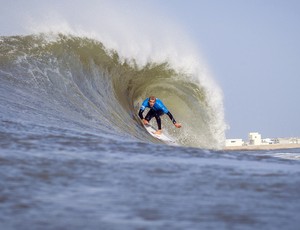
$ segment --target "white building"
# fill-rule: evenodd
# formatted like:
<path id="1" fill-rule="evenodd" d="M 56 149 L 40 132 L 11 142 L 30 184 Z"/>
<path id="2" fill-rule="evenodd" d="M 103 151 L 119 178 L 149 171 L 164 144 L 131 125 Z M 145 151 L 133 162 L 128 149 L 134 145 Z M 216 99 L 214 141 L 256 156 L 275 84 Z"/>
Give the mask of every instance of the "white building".
<path id="1" fill-rule="evenodd" d="M 226 139 L 226 144 L 225 142 L 226 147 L 245 146 L 249 145 L 251 146 L 256 145 L 254 146 L 263 145 L 284 145 L 299 144 L 300 146 L 300 139 L 299 137 L 281 138 L 266 138 L 262 139 L 261 134 L 257 132 L 250 132 L 248 135 L 248 141 L 243 141 L 243 139 Z"/>
<path id="2" fill-rule="evenodd" d="M 244 141 L 241 139 L 226 139 L 226 146 L 243 146 L 244 145 Z"/>
<path id="3" fill-rule="evenodd" d="M 270 138 L 264 138 L 266 139 L 262 139 L 262 144 L 265 145 L 271 144 L 275 144 L 275 140 Z"/>
<path id="4" fill-rule="evenodd" d="M 279 144 L 298 144 L 300 143 L 300 139 L 298 138 L 278 138 L 276 139 Z"/>
<path id="5" fill-rule="evenodd" d="M 251 132 L 251 134 L 250 132 L 248 136 L 249 138 L 249 145 L 261 145 L 262 143 L 261 134 L 260 134 L 257 132 Z"/>

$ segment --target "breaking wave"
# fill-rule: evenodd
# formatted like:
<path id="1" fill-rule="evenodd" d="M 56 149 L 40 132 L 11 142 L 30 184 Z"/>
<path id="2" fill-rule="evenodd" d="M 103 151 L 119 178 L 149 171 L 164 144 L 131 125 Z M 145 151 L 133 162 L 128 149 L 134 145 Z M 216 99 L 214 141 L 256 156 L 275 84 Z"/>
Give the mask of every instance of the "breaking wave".
<path id="1" fill-rule="evenodd" d="M 182 70 L 178 70 L 168 62 L 149 62 L 142 66 L 138 64 L 135 59 L 125 59 L 119 56 L 117 51 L 108 49 L 98 40 L 62 34 L 50 35 L 41 34 L 37 35 L 1 37 L 1 70 L 0 74 L 2 90 L 2 94 L 9 90 L 13 90 L 16 94 L 23 95 L 18 99 L 19 104 L 26 104 L 34 110 L 28 120 L 46 122 L 42 115 L 47 111 L 47 121 L 60 124 L 63 120 L 72 125 L 84 122 L 92 127 L 97 127 L 103 132 L 113 132 L 117 135 L 122 133 L 140 139 L 154 141 L 141 126 L 137 114 L 140 104 L 147 96 L 152 95 L 162 99 L 177 120 L 183 124 L 183 129 L 175 129 L 167 116 L 163 116 L 163 129 L 181 145 L 208 148 L 220 148 L 224 142 L 224 127 L 221 115 L 223 108 L 217 108 L 209 97 L 209 91 L 201 83 L 198 78 Z M 21 106 L 18 112 L 22 113 Z"/>

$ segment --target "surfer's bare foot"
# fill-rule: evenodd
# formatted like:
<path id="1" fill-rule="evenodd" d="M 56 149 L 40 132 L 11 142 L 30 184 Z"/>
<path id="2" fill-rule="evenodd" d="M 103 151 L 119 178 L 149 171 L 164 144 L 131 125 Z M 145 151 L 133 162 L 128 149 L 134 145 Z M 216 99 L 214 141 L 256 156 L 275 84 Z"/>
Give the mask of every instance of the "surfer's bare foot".
<path id="1" fill-rule="evenodd" d="M 162 134 L 162 130 L 157 130 L 157 131 L 153 133 L 156 135 L 161 135 Z"/>

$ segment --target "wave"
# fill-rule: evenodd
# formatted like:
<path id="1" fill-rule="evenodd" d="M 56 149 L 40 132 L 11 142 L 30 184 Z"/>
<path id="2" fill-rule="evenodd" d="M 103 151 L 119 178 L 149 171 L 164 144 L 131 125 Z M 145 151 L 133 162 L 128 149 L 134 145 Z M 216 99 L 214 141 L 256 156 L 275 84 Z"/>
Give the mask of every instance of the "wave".
<path id="1" fill-rule="evenodd" d="M 26 101 L 27 105 L 36 110 L 34 119 L 47 110 L 47 121 L 58 122 L 65 121 L 71 124 L 83 122 L 91 127 L 95 126 L 104 132 L 112 132 L 116 135 L 123 134 L 146 141 L 154 141 L 141 126 L 137 113 L 142 101 L 151 94 L 162 99 L 177 121 L 183 124 L 183 129 L 175 129 L 167 116 L 163 116 L 162 122 L 163 128 L 170 135 L 181 145 L 208 148 L 221 148 L 224 143 L 224 123 L 222 119 L 222 107 L 218 108 L 210 96 L 210 90 L 191 74 L 182 69 L 178 70 L 169 62 L 155 62 L 151 61 L 141 66 L 136 59 L 125 59 L 115 50 L 108 49 L 99 40 L 63 34 L 39 34 L 24 36 L 11 36 L 1 37 L 1 55 L 0 59 L 1 69 L 0 73 L 2 88 L 8 90 L 13 89 L 17 94 L 26 95 L 19 99 Z M 40 122 L 45 121 L 40 117 Z"/>

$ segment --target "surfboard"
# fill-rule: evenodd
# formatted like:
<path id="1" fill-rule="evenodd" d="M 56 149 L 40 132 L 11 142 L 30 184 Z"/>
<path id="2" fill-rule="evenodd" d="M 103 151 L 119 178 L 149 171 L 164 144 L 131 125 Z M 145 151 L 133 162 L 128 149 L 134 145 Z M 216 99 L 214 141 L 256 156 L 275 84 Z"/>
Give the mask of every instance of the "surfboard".
<path id="1" fill-rule="evenodd" d="M 178 145 L 172 138 L 163 133 L 159 135 L 157 134 L 153 134 L 157 131 L 156 130 L 153 126 L 149 125 L 144 125 L 145 128 L 149 134 L 150 134 L 154 137 L 168 144 L 174 145 Z"/>

